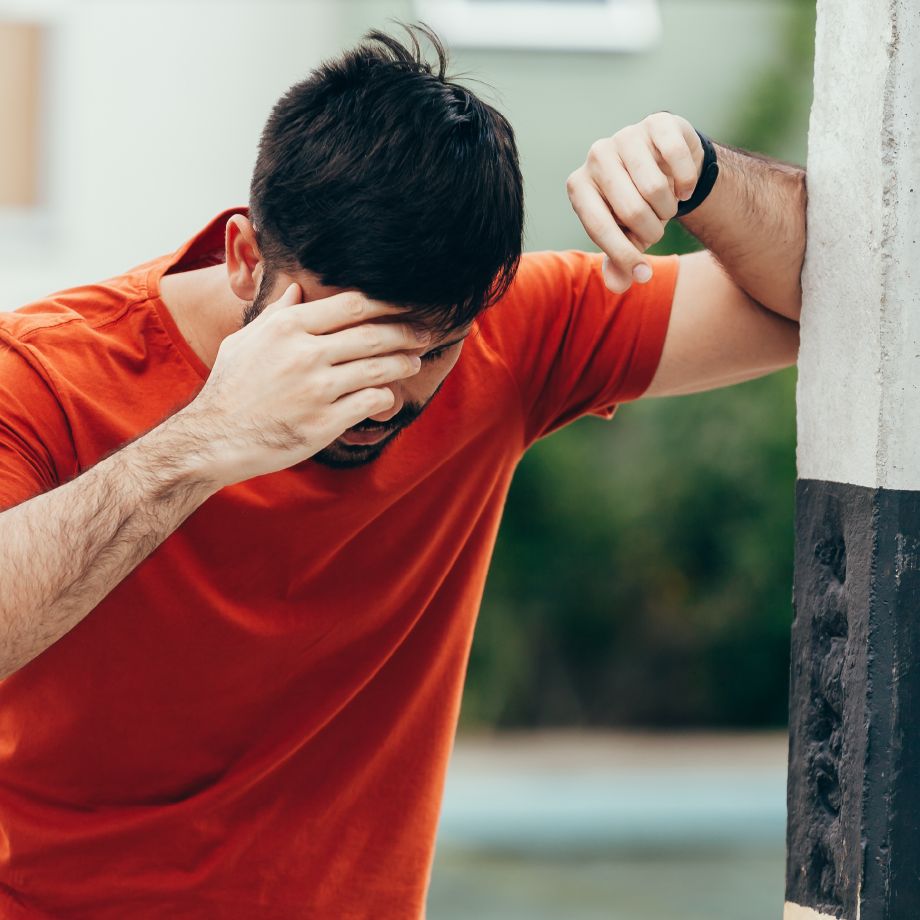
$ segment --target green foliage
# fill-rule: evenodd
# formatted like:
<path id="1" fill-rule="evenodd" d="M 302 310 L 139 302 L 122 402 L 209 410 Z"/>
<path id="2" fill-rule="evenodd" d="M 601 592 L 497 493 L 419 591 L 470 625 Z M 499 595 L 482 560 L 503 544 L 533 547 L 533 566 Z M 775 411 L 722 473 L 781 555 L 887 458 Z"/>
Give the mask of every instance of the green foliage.
<path id="1" fill-rule="evenodd" d="M 794 371 L 703 396 L 644 402 L 621 409 L 612 425 L 598 420 L 584 421 L 538 444 L 523 461 L 513 486 L 471 658 L 463 715 L 464 725 L 526 726 L 555 725 L 765 726 L 783 724 L 786 717 L 793 534 L 794 432 Z M 803 147 L 810 96 L 814 3 L 790 1 L 779 60 L 769 71 L 756 75 L 737 115 L 731 144 L 786 157 Z M 694 239 L 675 223 L 659 249 L 682 252 L 696 248 Z"/>
<path id="2" fill-rule="evenodd" d="M 794 448 L 794 374 L 789 372 L 719 393 L 624 407 L 613 424 L 586 421 L 541 443 L 521 466 L 508 508 L 471 666 L 465 713 L 467 720 L 506 726 L 553 724 L 781 724 L 785 718 L 790 606 Z"/>

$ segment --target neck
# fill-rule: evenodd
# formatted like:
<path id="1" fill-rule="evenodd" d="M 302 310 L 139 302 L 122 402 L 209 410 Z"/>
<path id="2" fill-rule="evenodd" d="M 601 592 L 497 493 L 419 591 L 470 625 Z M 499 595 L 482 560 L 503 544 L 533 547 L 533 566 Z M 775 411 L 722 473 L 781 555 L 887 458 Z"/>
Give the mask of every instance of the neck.
<path id="1" fill-rule="evenodd" d="M 226 268 L 223 264 L 164 276 L 160 283 L 160 296 L 188 344 L 203 362 L 210 368 L 216 359 L 218 349 L 223 339 L 240 328 L 244 305 L 233 293 L 228 284 Z"/>

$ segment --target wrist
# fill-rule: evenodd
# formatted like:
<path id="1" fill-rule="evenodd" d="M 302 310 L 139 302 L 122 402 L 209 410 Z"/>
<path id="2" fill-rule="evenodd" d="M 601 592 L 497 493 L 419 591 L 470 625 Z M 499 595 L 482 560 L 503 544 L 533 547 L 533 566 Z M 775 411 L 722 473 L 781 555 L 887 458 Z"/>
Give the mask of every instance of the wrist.
<path id="1" fill-rule="evenodd" d="M 679 203 L 676 217 L 681 218 L 689 214 L 697 208 L 708 198 L 714 187 L 720 171 L 719 160 L 716 147 L 708 137 L 700 132 L 696 131 L 701 143 L 703 151 L 703 159 L 697 184 L 691 197 Z"/>
<path id="2" fill-rule="evenodd" d="M 201 493 L 202 501 L 226 485 L 215 447 L 216 440 L 208 425 L 187 407 L 167 419 L 134 443 L 136 454 L 130 458 L 133 471 L 155 495 L 164 497 L 178 491 Z"/>

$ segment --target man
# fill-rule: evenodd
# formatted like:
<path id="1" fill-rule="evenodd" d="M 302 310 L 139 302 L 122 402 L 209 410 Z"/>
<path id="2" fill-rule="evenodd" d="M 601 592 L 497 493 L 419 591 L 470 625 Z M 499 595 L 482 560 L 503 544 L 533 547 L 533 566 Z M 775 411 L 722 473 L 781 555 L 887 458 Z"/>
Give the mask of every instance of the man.
<path id="1" fill-rule="evenodd" d="M 4 317 L 0 328 L 0 659 L 0 901 L 4 918 L 408 918 L 422 915 L 441 795 L 473 627 L 503 502 L 515 465 L 528 444 L 585 413 L 608 415 L 622 401 L 702 390 L 754 377 L 795 361 L 804 236 L 804 180 L 801 172 L 720 147 L 718 181 L 700 138 L 683 118 L 659 113 L 596 144 L 567 185 L 574 208 L 605 256 L 577 253 L 521 254 L 522 187 L 512 129 L 500 114 L 448 79 L 440 45 L 437 68 L 424 63 L 414 32 L 409 46 L 375 32 L 364 45 L 319 69 L 283 96 L 265 125 L 248 210 L 224 213 L 179 251 L 103 284 L 67 291 Z M 682 199 L 695 208 L 685 222 L 718 256 L 647 257 Z"/>

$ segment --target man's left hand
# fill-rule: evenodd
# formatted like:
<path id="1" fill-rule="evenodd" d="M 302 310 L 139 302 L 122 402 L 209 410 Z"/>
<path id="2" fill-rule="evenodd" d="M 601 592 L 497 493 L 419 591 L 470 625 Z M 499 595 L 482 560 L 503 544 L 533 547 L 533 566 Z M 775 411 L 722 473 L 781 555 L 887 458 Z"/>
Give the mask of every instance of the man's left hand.
<path id="1" fill-rule="evenodd" d="M 691 198 L 699 179 L 704 154 L 698 135 L 686 119 L 663 111 L 649 116 L 639 123 L 625 127 L 611 137 L 596 141 L 591 147 L 585 163 L 568 177 L 566 186 L 571 203 L 589 236 L 606 255 L 604 270 L 605 283 L 610 290 L 618 293 L 627 290 L 634 281 L 645 282 L 651 278 L 652 270 L 643 253 L 662 238 L 667 222 L 676 215 L 679 202 Z"/>

